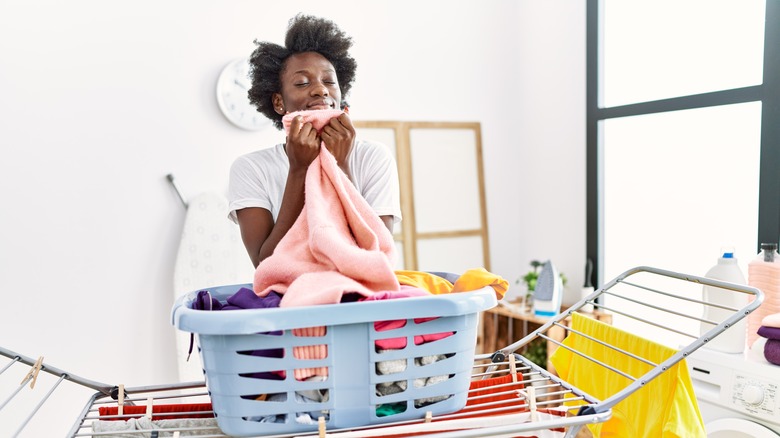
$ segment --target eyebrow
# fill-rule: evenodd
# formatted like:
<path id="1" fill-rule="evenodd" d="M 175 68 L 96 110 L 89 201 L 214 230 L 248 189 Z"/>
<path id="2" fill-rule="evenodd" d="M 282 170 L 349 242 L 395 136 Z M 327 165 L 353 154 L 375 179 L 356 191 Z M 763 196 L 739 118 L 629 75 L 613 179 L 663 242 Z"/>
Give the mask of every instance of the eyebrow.
<path id="1" fill-rule="evenodd" d="M 304 73 L 312 73 L 310 72 L 312 71 L 303 69 L 304 70 L 300 70 L 293 72 L 293 74 Z M 336 73 L 335 69 L 329 69 L 331 68 L 324 70 L 326 72 Z"/>

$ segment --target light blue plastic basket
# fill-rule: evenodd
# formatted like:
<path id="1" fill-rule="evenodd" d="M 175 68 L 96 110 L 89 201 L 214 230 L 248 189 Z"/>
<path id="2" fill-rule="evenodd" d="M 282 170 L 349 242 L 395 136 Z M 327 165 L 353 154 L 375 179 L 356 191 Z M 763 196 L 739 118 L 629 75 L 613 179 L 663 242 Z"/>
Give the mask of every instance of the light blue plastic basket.
<path id="1" fill-rule="evenodd" d="M 177 328 L 197 335 L 207 385 L 219 426 L 226 434 L 237 436 L 268 435 L 316 431 L 318 417 L 324 417 L 328 429 L 359 427 L 425 417 L 426 412 L 436 415 L 457 411 L 465 406 L 474 357 L 479 313 L 497 305 L 494 289 L 487 287 L 479 291 L 391 300 L 289 308 L 213 311 L 192 310 L 197 291 L 184 295 L 177 300 L 172 309 L 172 323 Z M 293 354 L 294 346 L 327 345 L 327 357 L 315 359 L 296 359 Z M 325 381 L 297 381 L 293 370 L 327 366 L 328 375 Z M 406 348 L 377 352 L 374 341 L 391 338 L 406 338 Z M 212 296 L 223 302 L 241 287 L 252 287 L 248 284 L 216 287 L 208 289 Z M 294 337 L 292 329 L 325 326 L 327 331 L 323 337 Z M 393 394 L 378 395 L 377 387 L 388 382 L 405 382 L 406 390 Z M 378 374 L 377 362 L 398 361 L 404 369 L 392 374 Z M 375 331 L 374 321 L 406 320 L 404 327 L 386 331 Z M 415 336 L 454 331 L 450 337 L 415 345 Z M 313 393 L 327 395 L 327 401 L 301 403 L 295 398 Z M 250 352 L 283 350 L 283 357 L 263 357 Z M 283 380 L 257 378 L 259 373 L 275 373 L 284 372 Z M 424 366 L 417 365 L 415 358 L 436 357 L 442 359 Z M 392 406 L 394 415 L 378 416 L 377 409 Z M 437 319 L 417 324 L 414 319 L 430 317 Z M 419 382 L 443 381 L 418 387 Z M 426 405 L 431 399 L 440 400 Z"/>

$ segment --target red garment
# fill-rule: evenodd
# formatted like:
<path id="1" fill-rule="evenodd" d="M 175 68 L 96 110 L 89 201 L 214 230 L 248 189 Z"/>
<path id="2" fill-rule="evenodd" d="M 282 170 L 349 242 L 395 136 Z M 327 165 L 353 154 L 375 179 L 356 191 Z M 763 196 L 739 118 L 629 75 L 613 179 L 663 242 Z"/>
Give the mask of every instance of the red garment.
<path id="1" fill-rule="evenodd" d="M 470 413 L 474 414 L 457 418 L 460 419 L 496 415 L 515 414 L 528 411 L 524 404 L 512 391 L 524 388 L 522 374 L 518 373 L 517 378 L 517 383 L 513 385 L 505 387 L 496 387 L 499 385 L 508 384 L 513 382 L 512 375 L 507 375 L 499 377 L 481 380 L 473 380 L 470 384 L 469 399 L 465 408 L 455 414 Z M 492 409 L 498 407 L 509 407 L 516 406 L 516 408 L 498 413 L 484 413 L 479 405 L 489 402 L 501 401 L 506 399 L 507 403 L 487 407 L 483 409 Z M 386 438 L 402 438 L 412 436 L 423 436 L 436 433 L 442 433 L 443 431 L 431 432 L 409 433 L 401 435 L 382 435 Z M 539 412 L 557 416 L 564 416 L 565 414 L 557 411 L 553 411 L 545 409 L 540 409 Z M 515 438 L 532 438 L 536 436 L 531 432 L 518 434 Z M 499 395 L 476 400 L 475 397 L 489 395 L 495 393 Z M 562 428 L 551 429 L 556 432 L 565 432 Z M 470 391 L 484 388 L 484 389 L 474 392 Z M 431 421 L 436 422 L 436 416 Z M 498 393 L 507 392 L 506 394 L 500 394 Z"/>
<path id="2" fill-rule="evenodd" d="M 197 403 L 195 404 L 165 404 L 153 405 L 152 410 L 152 421 L 161 420 L 192 418 L 214 418 L 212 403 Z M 113 406 L 99 407 L 100 420 L 109 421 L 124 421 L 130 418 L 139 418 L 144 416 L 147 410 L 147 406 L 129 406 L 125 405 L 123 408 L 123 415 L 128 415 L 128 417 L 110 418 L 101 418 L 105 416 L 113 416 L 118 415 L 118 406 Z M 183 414 L 165 415 L 153 415 L 164 413 L 181 413 Z M 188 412 L 208 412 L 194 414 Z"/>
<path id="3" fill-rule="evenodd" d="M 372 301 L 379 300 L 398 299 L 421 296 L 427 296 L 432 295 L 427 291 L 416 287 L 401 285 L 399 291 L 381 291 L 360 300 L 363 301 Z M 376 347 L 384 350 L 393 349 L 402 349 L 407 347 L 407 337 L 397 337 L 397 338 L 383 339 L 375 341 Z M 386 331 L 405 327 L 407 320 L 392 320 L 388 321 L 378 321 L 374 323 L 374 327 L 377 332 Z M 448 337 L 454 334 L 454 332 L 445 332 L 441 333 L 415 335 L 414 339 L 415 345 L 419 345 Z M 413 321 L 418 324 L 437 319 L 437 317 L 430 317 L 426 318 L 417 318 Z"/>

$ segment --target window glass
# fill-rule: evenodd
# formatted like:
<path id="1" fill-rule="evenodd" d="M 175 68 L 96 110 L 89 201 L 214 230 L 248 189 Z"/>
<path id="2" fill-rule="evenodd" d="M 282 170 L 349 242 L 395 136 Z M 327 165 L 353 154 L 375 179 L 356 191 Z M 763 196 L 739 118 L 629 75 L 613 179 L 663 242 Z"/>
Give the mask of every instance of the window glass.
<path id="1" fill-rule="evenodd" d="M 696 275 L 703 275 L 717 261 L 722 246 L 732 246 L 743 272 L 747 274 L 747 263 L 756 253 L 755 243 L 757 239 L 761 104 L 757 102 L 613 119 L 602 121 L 604 154 L 603 195 L 603 277 L 606 282 L 633 266 L 646 265 Z"/>
<path id="2" fill-rule="evenodd" d="M 603 101 L 599 106 L 606 107 L 762 84 L 765 1 L 753 0 L 663 0 L 643 1 L 603 0 Z"/>

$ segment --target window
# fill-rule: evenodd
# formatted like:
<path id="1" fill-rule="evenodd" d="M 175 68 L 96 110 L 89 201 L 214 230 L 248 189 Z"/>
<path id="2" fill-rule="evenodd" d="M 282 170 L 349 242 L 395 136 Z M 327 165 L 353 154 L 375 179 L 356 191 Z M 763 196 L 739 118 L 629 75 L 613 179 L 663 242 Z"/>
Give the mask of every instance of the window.
<path id="1" fill-rule="evenodd" d="M 702 276 L 716 261 L 722 246 L 732 246 L 743 267 L 757 254 L 760 242 L 778 242 L 780 235 L 780 69 L 780 1 L 707 0 L 626 2 L 619 0 L 588 0 L 587 75 L 587 253 L 594 264 L 595 285 L 599 286 L 633 266 L 648 265 Z"/>

